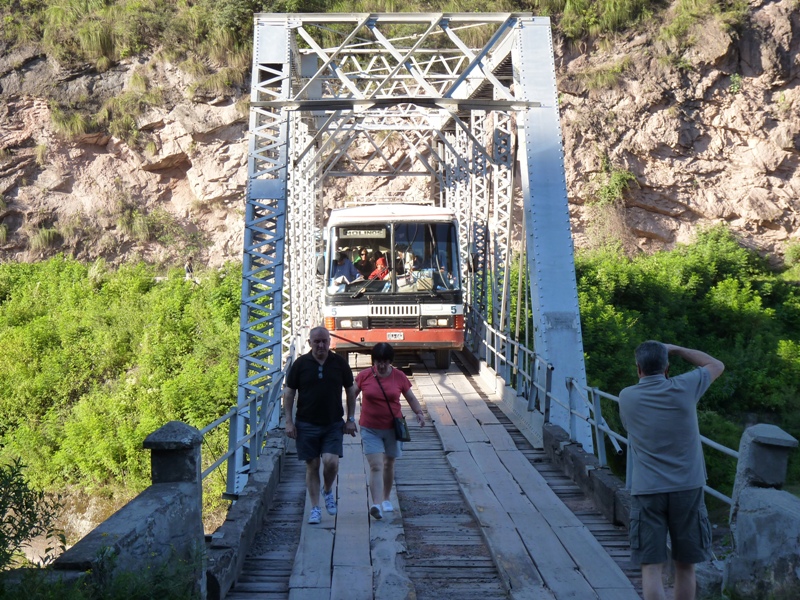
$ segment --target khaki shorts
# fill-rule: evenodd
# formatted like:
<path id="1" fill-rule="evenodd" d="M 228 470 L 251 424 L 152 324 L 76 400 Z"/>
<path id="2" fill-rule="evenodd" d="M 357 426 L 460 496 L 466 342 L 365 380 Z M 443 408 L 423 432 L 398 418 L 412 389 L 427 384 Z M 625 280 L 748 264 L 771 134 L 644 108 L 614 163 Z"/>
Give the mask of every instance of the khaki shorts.
<path id="1" fill-rule="evenodd" d="M 399 458 L 402 454 L 403 443 L 396 440 L 394 429 L 376 429 L 361 426 L 361 434 L 363 450 L 365 455 L 383 453 L 388 457 L 393 458 Z"/>
<path id="2" fill-rule="evenodd" d="M 692 490 L 644 495 L 631 495 L 630 532 L 631 564 L 653 564 L 666 562 L 668 557 L 667 544 L 667 532 L 671 543 L 671 556 L 674 561 L 693 564 L 703 562 L 711 558 L 711 546 L 712 542 L 711 527 L 704 499 L 703 487 Z"/>

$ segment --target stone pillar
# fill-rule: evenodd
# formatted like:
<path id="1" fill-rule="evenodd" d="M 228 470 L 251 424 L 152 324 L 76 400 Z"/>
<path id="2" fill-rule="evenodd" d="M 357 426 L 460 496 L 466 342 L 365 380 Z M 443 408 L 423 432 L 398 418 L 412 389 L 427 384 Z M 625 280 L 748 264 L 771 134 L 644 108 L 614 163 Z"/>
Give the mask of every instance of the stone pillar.
<path id="1" fill-rule="evenodd" d="M 171 523 L 169 529 L 172 529 L 171 547 L 180 557 L 191 562 L 197 562 L 196 569 L 195 590 L 201 599 L 207 598 L 206 558 L 204 529 L 202 521 L 202 474 L 200 449 L 203 437 L 199 430 L 182 422 L 172 420 L 145 438 L 143 448 L 151 450 L 151 471 L 152 491 L 163 485 L 186 488 L 186 484 L 193 484 L 194 492 L 183 496 L 186 503 L 182 509 L 178 511 L 180 518 Z"/>
<path id="2" fill-rule="evenodd" d="M 798 440 L 774 425 L 759 424 L 746 429 L 740 441 L 739 456 L 732 498 L 731 518 L 733 522 L 740 493 L 747 487 L 771 488 L 780 489 L 785 482 L 789 455 L 790 451 L 798 446 Z"/>
<path id="3" fill-rule="evenodd" d="M 783 598 L 800 598 L 800 499 L 780 489 L 785 482 L 789 452 L 799 445 L 797 440 L 776 426 L 760 424 L 747 429 L 741 439 L 735 484 L 732 497 L 731 524 L 733 551 L 726 561 L 723 580 L 723 589 L 736 597 L 760 600 Z"/>
<path id="4" fill-rule="evenodd" d="M 143 448 L 151 450 L 151 479 L 153 484 L 181 482 L 195 482 L 200 486 L 201 480 L 201 470 L 200 447 L 202 440 L 202 435 L 196 428 L 178 421 L 173 421 L 166 424 L 151 434 L 144 440 Z"/>

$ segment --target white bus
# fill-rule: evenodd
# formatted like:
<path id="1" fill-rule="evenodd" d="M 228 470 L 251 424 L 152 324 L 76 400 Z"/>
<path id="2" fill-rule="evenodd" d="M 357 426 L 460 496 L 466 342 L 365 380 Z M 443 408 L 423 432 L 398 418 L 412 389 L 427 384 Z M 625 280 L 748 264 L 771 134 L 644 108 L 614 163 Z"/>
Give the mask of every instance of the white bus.
<path id="1" fill-rule="evenodd" d="M 381 204 L 332 210 L 325 228 L 324 276 L 325 280 L 323 310 L 325 327 L 332 333 L 331 347 L 336 353 L 369 352 L 377 342 L 389 342 L 398 350 L 434 350 L 436 367 L 443 369 L 449 367 L 451 350 L 464 348 L 464 294 L 462 287 L 457 222 L 453 211 L 438 207 L 397 204 Z"/>

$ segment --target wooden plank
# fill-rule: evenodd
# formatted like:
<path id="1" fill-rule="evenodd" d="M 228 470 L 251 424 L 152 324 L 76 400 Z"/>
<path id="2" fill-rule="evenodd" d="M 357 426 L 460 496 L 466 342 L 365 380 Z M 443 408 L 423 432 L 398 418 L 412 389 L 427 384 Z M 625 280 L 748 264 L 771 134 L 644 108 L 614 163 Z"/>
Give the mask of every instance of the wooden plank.
<path id="1" fill-rule="evenodd" d="M 596 594 L 583 575 L 577 568 L 575 563 L 545 519 L 539 512 L 512 513 L 511 516 L 533 560 L 547 585 L 558 600 L 572 599 L 579 600 L 594 598 Z"/>
<path id="2" fill-rule="evenodd" d="M 290 589 L 288 598 L 291 600 L 320 600 L 324 598 L 328 598 L 330 594 L 330 588 L 306 588 Z"/>
<path id="3" fill-rule="evenodd" d="M 369 526 L 366 516 L 367 512 L 366 477 L 360 436 L 350 436 L 344 435 L 344 455 L 339 462 L 339 470 L 337 482 L 338 509 L 335 521 L 336 526 L 332 562 L 334 570 L 340 566 L 370 566 L 369 539 Z"/>
<path id="4" fill-rule="evenodd" d="M 519 451 L 501 451 L 496 453 L 501 461 L 513 476 L 517 483 L 537 510 L 544 515 L 553 526 L 577 526 L 581 524 L 579 519 L 569 510 L 550 487 L 543 477 Z"/>
<path id="5" fill-rule="evenodd" d="M 500 423 L 492 424 L 488 424 L 484 423 L 482 427 L 492 447 L 497 451 L 517 451 L 516 445 L 511 437 L 507 432 L 504 426 Z"/>
<path id="6" fill-rule="evenodd" d="M 462 398 L 465 404 L 476 419 L 476 420 L 483 425 L 490 424 L 499 424 L 497 417 L 491 411 L 482 398 L 472 399 Z"/>
<path id="7" fill-rule="evenodd" d="M 504 466 L 491 446 L 484 444 L 470 444 L 469 448 L 474 460 L 501 506 L 507 512 L 525 513 L 537 512 L 533 505 L 525 496 L 513 477 Z"/>
<path id="8" fill-rule="evenodd" d="M 446 406 L 442 403 L 433 403 L 429 401 L 426 401 L 426 406 L 428 414 L 433 423 L 450 426 L 456 425 L 455 424 Z"/>
<path id="9" fill-rule="evenodd" d="M 321 528 L 317 525 L 309 525 L 305 523 L 303 528 L 297 554 L 294 562 L 289 584 L 290 590 L 297 588 L 318 588 L 329 590 L 331 581 L 331 560 L 334 538 L 332 529 Z M 324 595 L 328 596 L 329 591 Z"/>
<path id="10" fill-rule="evenodd" d="M 444 398 L 448 409 L 453 419 L 458 426 L 464 438 L 468 442 L 489 442 L 488 438 L 478 422 L 463 402 L 458 399 L 449 399 Z"/>
<path id="11" fill-rule="evenodd" d="M 435 424 L 436 430 L 442 443 L 445 452 L 465 452 L 469 450 L 459 427 L 455 425 L 443 425 Z"/>
<path id="12" fill-rule="evenodd" d="M 405 563 L 402 552 L 405 548 L 404 541 L 404 527 L 401 509 L 394 486 L 390 498 L 395 511 L 383 514 L 383 519 L 379 521 L 370 520 L 370 542 L 372 561 L 372 571 L 370 575 L 370 581 L 373 588 L 375 598 L 381 600 L 403 600 L 416 597 L 415 589 L 405 569 Z"/>
<path id="13" fill-rule="evenodd" d="M 601 545 L 591 534 L 585 526 L 581 525 L 577 527 L 562 527 L 553 529 L 586 578 L 595 589 L 628 589 L 635 594 L 633 586 L 617 564 L 605 551 Z"/>
<path id="14" fill-rule="evenodd" d="M 330 600 L 373 600 L 372 579 L 372 566 L 334 566 L 330 595 Z"/>
<path id="15" fill-rule="evenodd" d="M 554 595 L 547 590 L 516 529 L 509 516 L 491 490 L 470 453 L 466 452 L 452 452 L 446 457 L 454 469 L 464 495 L 475 517 L 480 523 L 487 544 L 491 549 L 497 567 L 502 577 L 506 580 L 508 589 L 513 592 L 513 598 L 537 600 L 554 599 Z"/>

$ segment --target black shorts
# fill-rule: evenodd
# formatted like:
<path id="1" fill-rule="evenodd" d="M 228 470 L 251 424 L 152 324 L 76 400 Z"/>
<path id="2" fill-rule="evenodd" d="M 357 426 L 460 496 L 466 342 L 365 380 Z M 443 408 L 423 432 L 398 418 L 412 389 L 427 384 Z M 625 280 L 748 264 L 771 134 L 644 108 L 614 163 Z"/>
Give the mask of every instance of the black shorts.
<path id="1" fill-rule="evenodd" d="M 631 513 L 629 534 L 631 549 L 631 564 L 654 564 L 667 562 L 667 533 L 669 533 L 672 548 L 671 553 L 672 559 L 679 562 L 693 564 L 703 562 L 711 558 L 711 547 L 712 539 L 710 522 L 704 500 L 703 488 L 684 491 L 631 496 Z"/>
<path id="2" fill-rule="evenodd" d="M 295 425 L 297 433 L 296 444 L 298 459 L 308 461 L 318 458 L 323 454 L 334 454 L 343 457 L 343 437 L 344 421 L 339 421 L 327 426 L 320 426 L 301 421 L 296 421 Z"/>

